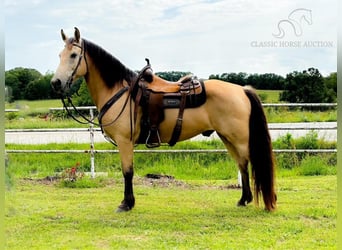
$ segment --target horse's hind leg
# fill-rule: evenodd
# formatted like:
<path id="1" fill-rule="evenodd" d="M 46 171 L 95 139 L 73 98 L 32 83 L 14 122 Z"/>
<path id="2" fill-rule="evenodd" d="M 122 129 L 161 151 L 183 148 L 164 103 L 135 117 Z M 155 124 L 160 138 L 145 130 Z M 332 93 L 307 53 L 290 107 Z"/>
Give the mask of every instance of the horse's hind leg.
<path id="1" fill-rule="evenodd" d="M 241 176 L 242 182 L 242 195 L 240 199 L 237 204 L 239 206 L 244 206 L 251 202 L 253 200 L 253 196 L 250 187 L 250 185 L 248 167 L 248 160 L 247 156 L 248 154 L 248 150 L 245 145 L 241 145 L 239 150 L 222 135 L 218 133 L 219 136 L 225 145 L 228 150 L 230 154 L 236 161 L 238 165 Z"/>
<path id="2" fill-rule="evenodd" d="M 242 161 L 244 162 L 238 163 L 242 179 L 242 195 L 240 200 L 238 201 L 237 205 L 240 206 L 244 206 L 252 201 L 253 198 L 252 193 L 250 187 L 249 177 L 248 168 L 248 160 L 247 160 Z"/>

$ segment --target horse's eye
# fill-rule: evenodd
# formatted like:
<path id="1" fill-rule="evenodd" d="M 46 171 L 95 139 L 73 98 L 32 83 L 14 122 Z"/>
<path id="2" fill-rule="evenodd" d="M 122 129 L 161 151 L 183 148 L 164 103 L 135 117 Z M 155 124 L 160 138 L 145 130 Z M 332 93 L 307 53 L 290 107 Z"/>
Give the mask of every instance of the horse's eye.
<path id="1" fill-rule="evenodd" d="M 70 56 L 70 58 L 74 59 L 78 56 L 77 55 L 76 53 L 72 53 Z"/>

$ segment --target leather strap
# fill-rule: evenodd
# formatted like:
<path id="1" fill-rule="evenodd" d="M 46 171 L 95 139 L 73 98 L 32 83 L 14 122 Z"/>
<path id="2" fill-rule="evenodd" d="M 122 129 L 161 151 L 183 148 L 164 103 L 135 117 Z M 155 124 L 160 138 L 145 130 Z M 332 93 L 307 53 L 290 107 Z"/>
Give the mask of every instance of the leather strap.
<path id="1" fill-rule="evenodd" d="M 106 104 L 102 107 L 98 116 L 99 123 L 102 124 L 102 118 L 112 105 L 129 89 L 129 87 L 125 87 L 125 88 L 120 89 L 113 97 L 108 100 Z M 125 108 L 125 105 L 124 106 Z"/>
<path id="2" fill-rule="evenodd" d="M 183 115 L 185 107 L 186 101 L 186 94 L 182 94 L 180 106 L 177 121 L 176 119 L 176 124 L 175 126 L 170 140 L 169 143 L 170 146 L 174 146 L 177 142 L 181 133 L 182 127 Z"/>
<path id="3" fill-rule="evenodd" d="M 138 106 L 139 106 L 141 101 L 142 93 L 143 92 L 141 88 L 139 88 L 137 92 L 136 96 L 134 100 L 134 112 L 133 121 L 134 119 L 133 125 L 135 128 L 137 119 L 138 111 Z"/>

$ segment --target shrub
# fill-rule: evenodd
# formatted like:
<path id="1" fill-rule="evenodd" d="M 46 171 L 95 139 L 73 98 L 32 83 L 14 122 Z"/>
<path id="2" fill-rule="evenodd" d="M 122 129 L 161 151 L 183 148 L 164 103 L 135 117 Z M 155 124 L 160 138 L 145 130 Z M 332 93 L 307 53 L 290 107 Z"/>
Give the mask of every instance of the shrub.
<path id="1" fill-rule="evenodd" d="M 267 100 L 268 96 L 266 93 L 260 93 L 258 94 L 260 99 L 263 103 Z"/>
<path id="2" fill-rule="evenodd" d="M 9 120 L 13 120 L 17 118 L 18 117 L 18 113 L 16 112 L 9 112 L 5 114 L 5 118 Z"/>
<path id="3" fill-rule="evenodd" d="M 276 155 L 277 162 L 277 166 L 284 169 L 290 169 L 299 168 L 299 174 L 308 175 L 317 175 L 321 174 L 325 175 L 331 173 L 331 166 L 337 166 L 336 154 L 320 154 L 312 155 L 308 153 L 281 153 Z M 311 131 L 304 136 L 296 139 L 295 139 L 288 133 L 280 138 L 273 142 L 273 147 L 279 149 L 327 149 L 336 148 L 336 142 L 327 142 L 323 140 L 318 139 L 318 133 L 315 131 Z"/>
<path id="4" fill-rule="evenodd" d="M 303 159 L 299 168 L 298 167 L 298 171 L 300 175 L 309 176 L 322 175 L 326 175 L 330 173 L 329 168 L 332 168 L 330 167 L 329 167 L 322 157 L 318 156 L 308 156 Z"/>
<path id="5" fill-rule="evenodd" d="M 282 168 L 285 169 L 289 169 L 289 170 L 294 168 L 294 167 L 298 166 L 300 161 L 296 153 L 281 153 L 276 156 L 277 164 L 277 166 Z"/>
<path id="6" fill-rule="evenodd" d="M 296 143 L 297 147 L 297 148 L 302 149 L 318 149 L 319 147 L 318 133 L 317 132 L 312 130 L 304 136 L 298 139 Z"/>
<path id="7" fill-rule="evenodd" d="M 283 149 L 295 149 L 295 142 L 291 134 L 289 133 L 285 134 L 287 135 L 281 136 L 276 140 L 273 142 L 273 146 L 274 148 Z"/>

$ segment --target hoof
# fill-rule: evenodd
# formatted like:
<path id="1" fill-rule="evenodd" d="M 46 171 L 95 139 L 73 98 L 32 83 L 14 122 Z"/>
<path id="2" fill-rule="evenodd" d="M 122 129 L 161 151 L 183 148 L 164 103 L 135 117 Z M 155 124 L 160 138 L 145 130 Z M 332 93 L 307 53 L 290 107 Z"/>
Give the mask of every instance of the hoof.
<path id="1" fill-rule="evenodd" d="M 117 208 L 116 213 L 127 212 L 131 210 L 131 209 L 128 205 L 124 204 L 122 204 Z"/>
<path id="2" fill-rule="evenodd" d="M 247 199 L 240 199 L 237 204 L 237 206 L 245 206 L 250 203 L 253 199 L 251 197 L 246 200 Z"/>
<path id="3" fill-rule="evenodd" d="M 116 211 L 114 212 L 119 213 L 131 211 L 129 210 L 118 207 Z"/>
<path id="4" fill-rule="evenodd" d="M 243 207 L 247 205 L 246 204 L 245 202 L 239 201 L 237 204 L 238 207 L 242 207 L 243 205 Z"/>

